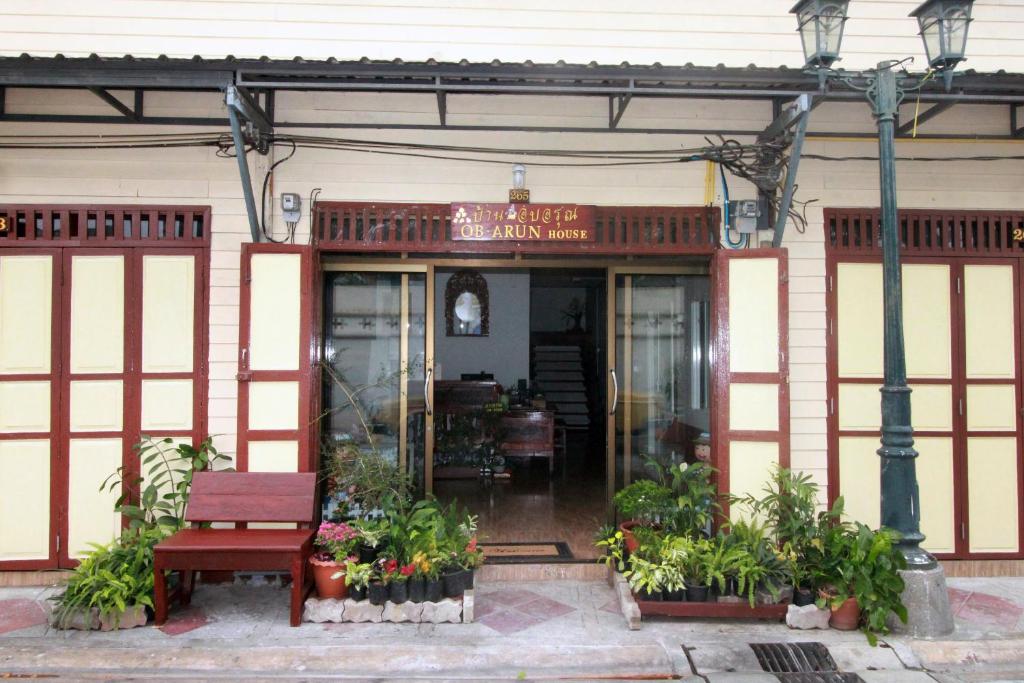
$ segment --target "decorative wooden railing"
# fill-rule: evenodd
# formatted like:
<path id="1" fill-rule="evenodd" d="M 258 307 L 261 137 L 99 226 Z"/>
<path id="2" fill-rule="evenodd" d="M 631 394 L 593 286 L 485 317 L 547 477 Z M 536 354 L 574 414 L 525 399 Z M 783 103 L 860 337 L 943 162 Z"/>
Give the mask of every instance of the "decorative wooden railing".
<path id="1" fill-rule="evenodd" d="M 595 207 L 595 240 L 591 242 L 515 242 L 451 241 L 450 204 L 418 204 L 317 202 L 314 213 L 314 237 L 322 248 L 346 252 L 587 254 L 594 255 L 614 254 L 653 255 L 682 254 L 711 254 L 718 246 L 719 209 L 711 207 Z"/>
<path id="2" fill-rule="evenodd" d="M 0 205 L 0 247 L 39 245 L 65 246 L 86 245 L 123 246 L 143 242 L 150 245 L 175 245 L 192 246 L 210 241 L 210 208 L 205 206 L 95 205 Z"/>
<path id="3" fill-rule="evenodd" d="M 955 256 L 1024 256 L 1024 213 L 1004 211 L 962 211 L 909 209 L 899 211 L 901 252 L 907 255 Z M 879 209 L 829 208 L 824 210 L 824 218 L 826 242 L 831 252 L 843 254 L 881 255 Z"/>

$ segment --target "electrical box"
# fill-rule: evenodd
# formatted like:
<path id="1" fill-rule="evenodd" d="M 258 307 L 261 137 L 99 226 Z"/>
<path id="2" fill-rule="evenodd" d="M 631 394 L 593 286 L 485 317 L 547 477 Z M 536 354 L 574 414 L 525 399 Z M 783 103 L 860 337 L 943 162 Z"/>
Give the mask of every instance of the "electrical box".
<path id="1" fill-rule="evenodd" d="M 742 234 L 749 234 L 754 233 L 759 229 L 768 228 L 767 221 L 768 216 L 766 204 L 763 199 L 752 199 L 750 200 L 730 200 L 729 205 L 729 227 Z"/>
<path id="2" fill-rule="evenodd" d="M 282 193 L 281 198 L 281 204 L 283 219 L 286 223 L 298 223 L 301 219 L 301 198 L 299 194 L 295 193 Z"/>

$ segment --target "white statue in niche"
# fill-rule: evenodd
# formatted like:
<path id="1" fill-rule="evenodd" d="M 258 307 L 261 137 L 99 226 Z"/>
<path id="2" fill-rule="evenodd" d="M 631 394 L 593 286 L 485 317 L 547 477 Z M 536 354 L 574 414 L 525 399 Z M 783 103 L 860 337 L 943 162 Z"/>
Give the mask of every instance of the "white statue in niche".
<path id="1" fill-rule="evenodd" d="M 460 335 L 481 335 L 481 307 L 478 297 L 474 294 L 470 292 L 463 292 L 457 297 L 454 309 L 458 324 L 456 333 Z"/>

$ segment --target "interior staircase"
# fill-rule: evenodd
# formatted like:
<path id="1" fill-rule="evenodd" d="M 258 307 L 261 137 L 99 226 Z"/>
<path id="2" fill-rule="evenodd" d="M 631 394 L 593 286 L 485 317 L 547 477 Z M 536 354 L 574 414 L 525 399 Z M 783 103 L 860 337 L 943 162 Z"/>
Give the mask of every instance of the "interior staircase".
<path id="1" fill-rule="evenodd" d="M 545 345 L 534 347 L 532 375 L 535 385 L 544 395 L 549 404 L 554 406 L 556 413 L 556 420 L 565 426 L 566 430 L 587 430 L 590 425 L 590 415 L 588 385 L 585 379 L 581 348 L 577 345 Z"/>

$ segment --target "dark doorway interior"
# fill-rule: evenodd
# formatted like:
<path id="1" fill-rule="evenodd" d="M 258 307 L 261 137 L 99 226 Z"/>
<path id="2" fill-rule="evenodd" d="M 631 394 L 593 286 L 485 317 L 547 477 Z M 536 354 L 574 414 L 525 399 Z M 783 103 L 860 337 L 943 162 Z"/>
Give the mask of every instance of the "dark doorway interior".
<path id="1" fill-rule="evenodd" d="M 532 405 L 542 406 L 554 414 L 554 472 L 544 458 L 506 456 L 503 477 L 435 478 L 434 489 L 440 499 L 457 499 L 478 516 L 482 539 L 490 543 L 526 543 L 565 542 L 575 559 L 586 560 L 596 557 L 591 538 L 606 519 L 605 378 L 607 371 L 607 311 L 606 270 L 600 269 L 570 270 L 538 268 L 528 270 L 529 334 L 520 338 L 529 345 L 526 381 Z M 502 291 L 490 291 L 492 324 L 500 327 Z M 493 285 L 501 286 L 503 271 L 483 271 Z M 437 444 L 443 444 L 444 417 L 436 416 Z M 441 273 L 435 287 L 442 291 L 447 275 Z M 502 367 L 480 369 L 489 373 L 500 376 Z M 519 296 L 516 305 L 521 312 L 525 297 Z M 435 464 L 445 459 L 444 453 L 436 453 Z M 502 341 L 496 339 L 489 342 L 498 350 Z M 487 346 L 488 337 L 473 342 Z M 446 333 L 443 328 L 436 328 L 438 337 Z"/>

